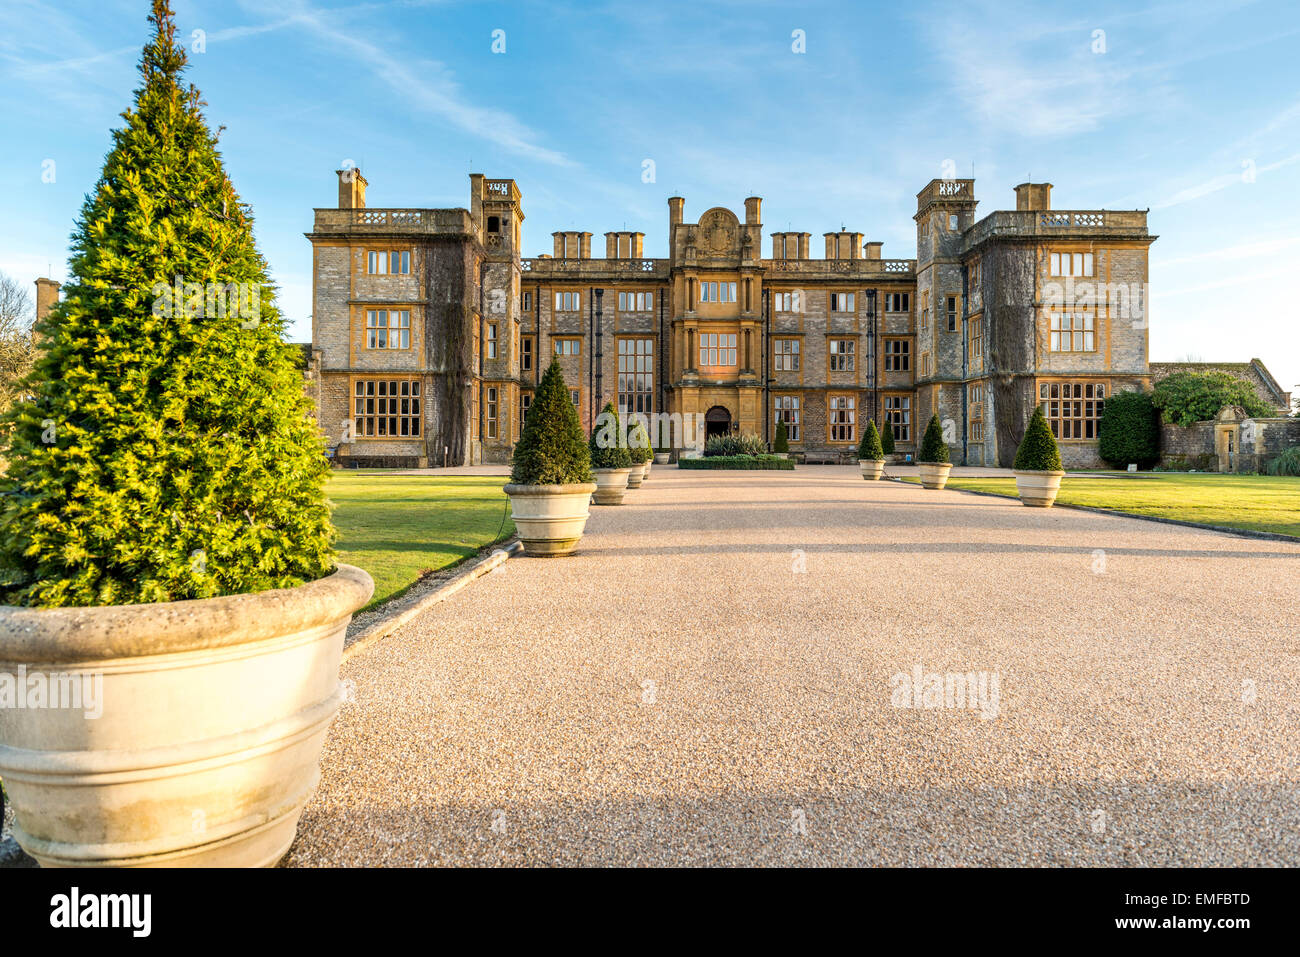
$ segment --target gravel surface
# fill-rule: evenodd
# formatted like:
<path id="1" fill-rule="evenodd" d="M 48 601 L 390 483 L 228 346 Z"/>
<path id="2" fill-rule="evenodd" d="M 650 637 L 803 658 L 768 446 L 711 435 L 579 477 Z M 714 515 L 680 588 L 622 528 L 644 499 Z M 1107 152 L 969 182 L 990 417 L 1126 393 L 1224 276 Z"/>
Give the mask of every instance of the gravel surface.
<path id="1" fill-rule="evenodd" d="M 286 865 L 810 864 L 971 865 L 1292 865 L 1300 864 L 1300 641 L 1294 619 L 1300 600 L 1300 546 L 1077 511 L 1028 509 L 1017 502 L 862 479 L 849 467 L 805 467 L 793 472 L 684 472 L 661 466 L 618 507 L 594 508 L 579 554 L 566 560 L 513 559 L 348 663 L 341 674 L 352 690 L 326 745 L 321 786 L 307 807 Z M 896 685 L 917 667 L 925 675 L 985 673 L 985 707 L 896 707 Z"/>

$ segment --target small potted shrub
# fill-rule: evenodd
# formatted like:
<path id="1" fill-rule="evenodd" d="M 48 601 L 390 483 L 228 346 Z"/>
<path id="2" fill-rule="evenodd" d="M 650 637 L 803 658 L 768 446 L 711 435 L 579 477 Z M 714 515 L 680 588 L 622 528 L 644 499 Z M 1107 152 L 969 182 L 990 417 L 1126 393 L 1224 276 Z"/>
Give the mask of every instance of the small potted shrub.
<path id="1" fill-rule="evenodd" d="M 945 485 L 952 467 L 949 450 L 943 439 L 942 430 L 937 414 L 933 414 L 925 431 L 918 457 L 918 463 L 921 481 L 925 489 L 942 489 Z"/>
<path id="2" fill-rule="evenodd" d="M 641 473 L 640 481 L 644 482 L 649 476 L 652 467 L 654 454 L 642 415 L 638 414 L 630 418 L 630 424 L 627 429 L 627 445 L 633 461 L 633 471 L 639 468 Z M 638 487 L 632 483 L 630 474 L 629 479 L 629 487 Z"/>
<path id="3" fill-rule="evenodd" d="M 864 480 L 877 480 L 881 477 L 885 463 L 883 450 L 880 436 L 873 421 L 869 419 L 858 448 L 858 460 Z"/>
<path id="4" fill-rule="evenodd" d="M 886 421 L 881 436 L 881 446 L 883 455 L 888 460 L 895 452 L 895 441 L 893 431 L 893 426 L 890 422 Z"/>
<path id="5" fill-rule="evenodd" d="M 1057 443 L 1042 411 L 1042 406 L 1038 405 L 1031 416 L 1015 458 L 1013 466 L 1019 497 L 1024 505 L 1034 507 L 1051 507 L 1056 499 L 1064 472 Z"/>
<path id="6" fill-rule="evenodd" d="M 613 403 L 609 402 L 605 405 L 590 436 L 589 445 L 590 460 L 596 481 L 595 501 L 596 505 L 621 505 L 629 484 L 632 467 L 632 456 L 621 433 L 622 427 Z"/>
<path id="7" fill-rule="evenodd" d="M 558 361 L 553 359 L 542 379 L 527 414 L 521 435 L 514 448 L 511 481 L 504 489 L 512 504 L 512 517 L 527 555 L 542 557 L 559 557 L 571 554 L 582 536 L 589 513 L 590 498 L 596 487 L 592 480 L 591 462 L 579 419 Z"/>
<path id="8" fill-rule="evenodd" d="M 335 562 L 323 442 L 289 351 L 266 265 L 254 243 L 252 219 L 224 168 L 197 89 L 180 84 L 186 60 L 166 0 L 155 0 L 150 19 L 156 30 L 141 59 L 142 82 L 82 208 L 73 237 L 66 295 L 42 321 L 34 370 L 0 426 L 8 472 L 0 486 L 0 657 L 5 672 L 26 671 L 26 687 L 60 688 L 61 706 L 0 707 L 0 774 L 15 812 L 14 836 L 43 866 L 270 866 L 286 854 L 318 777 L 321 748 L 344 695 L 338 674 L 346 627 L 374 590 L 366 571 Z M 176 283 L 185 283 L 181 304 L 170 300 Z M 225 295 L 234 288 L 240 301 L 233 311 Z"/>
<path id="9" fill-rule="evenodd" d="M 785 421 L 780 421 L 778 424 L 776 435 L 773 447 L 774 454 L 778 457 L 784 459 L 788 459 L 789 453 L 789 446 L 788 427 Z"/>

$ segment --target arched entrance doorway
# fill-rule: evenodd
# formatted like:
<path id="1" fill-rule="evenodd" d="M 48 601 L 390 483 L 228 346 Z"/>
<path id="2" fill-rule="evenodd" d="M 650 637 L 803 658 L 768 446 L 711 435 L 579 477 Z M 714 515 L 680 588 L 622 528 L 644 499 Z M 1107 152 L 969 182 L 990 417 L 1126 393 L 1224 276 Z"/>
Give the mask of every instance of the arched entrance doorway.
<path id="1" fill-rule="evenodd" d="M 731 413 L 723 406 L 714 406 L 708 410 L 705 416 L 706 432 L 706 440 L 716 435 L 725 435 L 731 432 Z"/>

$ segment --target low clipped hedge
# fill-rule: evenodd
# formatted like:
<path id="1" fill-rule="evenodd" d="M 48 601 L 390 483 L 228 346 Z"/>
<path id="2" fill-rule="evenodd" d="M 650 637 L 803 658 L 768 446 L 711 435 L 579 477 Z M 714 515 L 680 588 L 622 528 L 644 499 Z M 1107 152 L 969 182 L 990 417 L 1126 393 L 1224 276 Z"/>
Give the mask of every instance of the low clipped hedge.
<path id="1" fill-rule="evenodd" d="M 793 461 L 765 454 L 759 455 L 714 456 L 705 458 L 679 459 L 678 468 L 689 469 L 712 470 L 794 470 L 795 466 Z"/>

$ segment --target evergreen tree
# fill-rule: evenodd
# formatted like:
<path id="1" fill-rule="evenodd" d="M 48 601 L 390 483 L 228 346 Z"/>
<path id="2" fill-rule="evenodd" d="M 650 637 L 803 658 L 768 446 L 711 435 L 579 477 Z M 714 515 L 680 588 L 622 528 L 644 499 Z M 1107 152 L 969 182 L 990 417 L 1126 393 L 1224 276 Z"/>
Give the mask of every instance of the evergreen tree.
<path id="1" fill-rule="evenodd" d="M 787 423 L 782 419 L 778 424 L 777 432 L 773 448 L 775 453 L 780 454 L 788 454 L 789 450 L 788 429 Z"/>
<path id="2" fill-rule="evenodd" d="M 883 460 L 884 454 L 880 437 L 873 420 L 868 420 L 866 428 L 863 433 L 858 450 L 858 460 Z"/>
<path id="3" fill-rule="evenodd" d="M 1154 407 L 1151 392 L 1123 391 L 1111 395 L 1104 405 L 1098 428 L 1098 453 L 1104 460 L 1122 469 L 1132 462 L 1145 469 L 1159 460 L 1160 429 L 1158 412 Z"/>
<path id="4" fill-rule="evenodd" d="M 1039 404 L 1035 407 L 1015 457 L 1013 465 L 1015 470 L 1026 471 L 1062 471 L 1062 464 L 1059 453 L 1059 447 Z"/>
<path id="5" fill-rule="evenodd" d="M 327 473 L 323 445 L 283 332 L 265 262 L 255 247 L 250 210 L 239 201 L 206 122 L 199 90 L 180 84 L 187 57 L 177 42 L 168 0 L 154 0 L 150 21 L 156 30 L 139 63 L 142 81 L 74 229 L 66 296 L 40 325 L 39 353 L 28 385 L 33 397 L 16 405 L 6 417 L 8 472 L 0 491 L 0 587 L 6 602 L 46 607 L 174 601 L 292 586 L 326 575 L 333 566 L 333 530 L 323 488 Z"/>
<path id="6" fill-rule="evenodd" d="M 608 401 L 599 416 L 600 422 L 592 431 L 589 442 L 589 452 L 592 467 L 598 469 L 623 469 L 633 467 L 634 457 L 627 444 L 625 427 L 613 403 Z"/>
<path id="7" fill-rule="evenodd" d="M 634 464 L 641 464 L 651 462 L 654 454 L 648 432 L 643 418 L 639 416 L 630 419 L 630 423 L 627 427 L 627 446 Z"/>
<path id="8" fill-rule="evenodd" d="M 885 420 L 882 436 L 882 451 L 884 455 L 890 455 L 894 453 L 895 449 L 894 442 L 895 444 L 893 425 L 887 420 Z"/>
<path id="9" fill-rule="evenodd" d="M 950 455 L 948 447 L 943 439 L 942 429 L 937 414 L 933 414 L 924 434 L 918 457 L 918 462 L 940 464 L 950 462 Z"/>
<path id="10" fill-rule="evenodd" d="M 577 411 L 572 401 L 558 361 L 554 359 L 543 376 L 527 414 L 521 436 L 514 449 L 511 482 L 524 485 L 563 485 L 589 483 L 592 479 L 590 459 Z"/>

